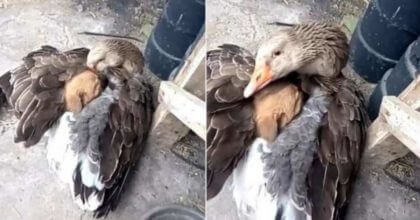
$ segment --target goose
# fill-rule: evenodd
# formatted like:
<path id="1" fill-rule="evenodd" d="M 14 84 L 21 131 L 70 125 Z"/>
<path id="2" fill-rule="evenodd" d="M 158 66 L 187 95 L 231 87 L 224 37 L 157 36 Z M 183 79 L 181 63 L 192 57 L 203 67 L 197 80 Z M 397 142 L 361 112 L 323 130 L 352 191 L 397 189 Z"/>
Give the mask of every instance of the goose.
<path id="1" fill-rule="evenodd" d="M 368 121 L 363 98 L 353 81 L 346 79 L 341 72 L 347 61 L 348 48 L 347 39 L 337 26 L 327 23 L 306 23 L 308 24 L 291 25 L 260 45 L 255 60 L 250 53 L 239 47 L 224 52 L 217 56 L 212 53 L 208 54 L 207 62 L 208 126 L 208 193 L 208 198 L 213 198 L 221 189 L 229 175 L 233 172 L 233 181 L 232 185 L 233 195 L 241 219 L 341 219 L 350 196 L 351 185 L 357 172 L 365 140 Z M 238 108 L 251 100 L 257 100 L 258 94 L 279 81 L 295 84 L 307 97 L 300 111 L 277 132 L 274 141 L 264 138 L 253 139 L 255 132 L 255 123 L 250 112 L 248 117 L 231 110 L 232 106 Z M 223 118 L 224 124 L 212 125 L 212 117 L 217 116 L 218 111 L 227 111 L 233 116 Z M 241 121 L 229 124 L 229 119 L 233 120 L 235 115 L 241 115 Z M 294 82 L 291 77 L 296 74 L 301 78 Z M 237 130 L 237 137 L 228 131 Z M 240 122 L 243 127 L 235 127 Z"/>
<path id="2" fill-rule="evenodd" d="M 273 143 L 268 145 L 261 155 L 264 166 L 265 187 L 273 200 L 277 201 L 276 212 L 275 216 L 280 219 L 342 219 L 345 213 L 345 208 L 350 198 L 352 184 L 357 173 L 366 138 L 366 130 L 369 122 L 362 94 L 358 90 L 357 85 L 342 74 L 341 70 L 346 64 L 348 57 L 348 49 L 347 38 L 338 26 L 329 23 L 320 22 L 314 23 L 297 24 L 281 31 L 270 39 L 262 43 L 256 55 L 255 69 L 248 84 L 243 93 L 243 97 L 250 97 L 270 84 L 287 76 L 293 72 L 297 73 L 302 79 L 301 87 L 310 97 L 303 107 L 302 113 L 281 131 Z"/>
<path id="3" fill-rule="evenodd" d="M 292 120 L 295 115 L 299 113 L 303 100 L 302 92 L 292 83 L 280 80 L 270 85 L 250 98 L 245 98 L 242 94 L 254 69 L 254 59 L 252 54 L 245 49 L 231 44 L 220 45 L 217 49 L 207 52 L 206 60 L 207 70 L 206 74 L 207 116 L 207 200 L 215 197 L 223 187 L 228 177 L 235 171 L 245 170 L 237 167 L 240 162 L 252 156 L 249 151 L 250 146 L 262 139 L 268 141 L 273 141 L 277 135 L 278 131 Z M 254 176 L 253 172 L 245 169 L 246 173 Z"/>
<path id="4" fill-rule="evenodd" d="M 38 143 L 43 136 L 47 136 L 47 158 L 50 166 L 64 182 L 68 184 L 74 201 L 84 210 L 92 211 L 95 217 L 105 216 L 117 206 L 122 190 L 144 147 L 151 121 L 153 111 L 151 86 L 142 73 L 144 60 L 141 52 L 135 45 L 128 41 L 116 39 L 107 39 L 98 43 L 93 49 L 79 48 L 63 52 L 51 46 L 43 46 L 38 50 L 32 52 L 23 58 L 23 64 L 0 77 L 0 87 L 18 119 L 14 142 L 22 142 L 26 148 Z"/>

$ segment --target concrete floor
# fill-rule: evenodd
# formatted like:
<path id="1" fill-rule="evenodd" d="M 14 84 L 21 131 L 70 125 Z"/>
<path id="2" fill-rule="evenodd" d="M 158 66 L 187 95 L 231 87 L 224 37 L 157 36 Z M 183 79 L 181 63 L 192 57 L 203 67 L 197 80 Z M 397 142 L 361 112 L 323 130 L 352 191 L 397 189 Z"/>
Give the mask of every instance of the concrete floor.
<path id="1" fill-rule="evenodd" d="M 358 16 L 363 12 L 364 4 L 362 0 L 350 0 L 346 1 L 338 0 L 222 0 L 212 0 L 207 2 L 206 10 L 207 14 L 207 42 L 210 50 L 224 43 L 232 43 L 246 48 L 255 53 L 260 42 L 267 38 L 280 28 L 266 24 L 270 22 L 277 21 L 295 23 L 314 20 L 331 20 L 339 22 L 347 15 Z M 418 193 L 395 182 L 384 173 L 383 168 L 368 158 L 364 158 L 361 167 L 361 172 L 355 184 L 354 193 L 348 211 L 347 220 L 411 220 L 420 219 L 420 197 Z M 233 220 L 238 219 L 230 188 L 230 179 L 220 194 L 207 203 L 207 220 Z M 347 76 L 355 80 L 360 85 L 366 96 L 370 95 L 372 87 L 357 76 L 352 73 L 351 68 L 347 67 L 345 71 Z"/>
<path id="2" fill-rule="evenodd" d="M 109 33 L 129 34 L 146 40 L 154 22 L 161 11 L 161 7 L 164 1 L 149 1 L 127 0 L 123 4 L 116 0 L 97 1 L 75 0 L 9 0 L 0 2 L 0 74 L 19 65 L 21 58 L 32 50 L 39 48 L 42 44 L 48 44 L 61 49 L 69 49 L 77 47 L 91 47 L 99 38 L 76 34 L 82 31 L 89 31 Z M 0 219 L 4 220 L 27 219 L 91 219 L 91 213 L 83 212 L 73 203 L 67 186 L 60 182 L 53 172 L 49 170 L 46 158 L 46 150 L 42 142 L 28 149 L 12 142 L 16 120 L 4 109 L 0 110 Z M 133 177 L 127 186 L 117 210 L 109 215 L 107 219 L 140 219 L 145 212 L 157 206 L 172 204 L 178 204 L 204 211 L 204 172 L 180 159 L 171 152 L 170 148 L 158 131 L 149 138 L 148 145 Z M 146 6 L 154 10 L 145 10 Z M 144 45 L 140 43 L 139 47 L 143 49 Z"/>

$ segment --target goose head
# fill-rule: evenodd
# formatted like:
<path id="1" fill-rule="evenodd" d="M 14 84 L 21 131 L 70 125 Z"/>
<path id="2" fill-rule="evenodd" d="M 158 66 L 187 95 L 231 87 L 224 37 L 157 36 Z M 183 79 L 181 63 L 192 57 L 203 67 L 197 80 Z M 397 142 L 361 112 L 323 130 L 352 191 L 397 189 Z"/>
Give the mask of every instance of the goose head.
<path id="1" fill-rule="evenodd" d="M 297 72 L 300 74 L 318 75 L 332 77 L 338 75 L 347 62 L 348 54 L 348 45 L 346 35 L 342 32 L 338 26 L 327 23 L 308 23 L 293 26 L 281 31 L 270 39 L 262 43 L 257 52 L 255 63 L 255 68 L 250 81 L 245 89 L 243 94 L 245 98 L 249 97 L 266 86 L 271 82 L 277 79 L 283 78 L 293 72 Z"/>
<path id="2" fill-rule="evenodd" d="M 141 73 L 144 65 L 143 58 L 142 54 L 138 47 L 128 41 L 119 39 L 110 39 L 101 41 L 91 49 L 87 57 L 87 67 L 99 73 L 108 72 L 104 71 L 110 68 L 124 70 L 122 71 L 115 71 L 124 75 L 118 76 L 127 80 L 131 79 L 135 75 Z"/>
<path id="3" fill-rule="evenodd" d="M 281 33 L 273 37 L 261 45 L 257 53 L 255 67 L 253 74 L 251 75 L 251 79 L 244 91 L 244 97 L 249 97 L 275 80 L 284 77 L 304 65 L 302 57 L 303 50 L 300 45 L 290 39 L 286 32 L 281 32 Z"/>

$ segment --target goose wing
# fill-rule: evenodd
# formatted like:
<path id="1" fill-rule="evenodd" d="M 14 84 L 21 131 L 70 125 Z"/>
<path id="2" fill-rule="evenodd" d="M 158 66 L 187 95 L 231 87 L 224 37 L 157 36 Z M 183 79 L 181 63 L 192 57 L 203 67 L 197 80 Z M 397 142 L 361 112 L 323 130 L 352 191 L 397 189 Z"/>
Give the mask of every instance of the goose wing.
<path id="1" fill-rule="evenodd" d="M 219 192 L 227 178 L 243 155 L 247 147 L 253 139 L 255 131 L 255 124 L 253 120 L 252 100 L 244 100 L 243 91 L 247 84 L 253 71 L 255 62 L 251 53 L 235 45 L 230 45 L 226 44 L 221 46 L 217 50 L 212 50 L 207 53 L 207 74 L 206 79 L 207 85 L 206 89 L 207 97 L 207 155 L 207 193 L 208 199 L 212 198 Z"/>
<path id="2" fill-rule="evenodd" d="M 111 108 L 109 125 L 101 138 L 101 145 L 104 149 L 104 159 L 101 165 L 103 166 L 102 173 L 107 189 L 105 193 L 105 199 L 103 204 L 96 212 L 97 216 L 101 216 L 102 212 L 105 214 L 116 207 L 122 188 L 131 169 L 133 169 L 145 145 L 146 140 L 152 120 L 153 109 L 152 92 L 152 88 L 150 84 L 146 83 L 143 77 L 136 77 L 127 82 L 127 86 L 121 91 L 118 104 L 111 105 Z M 107 142 L 106 137 L 112 137 L 111 142 Z"/>
<path id="3" fill-rule="evenodd" d="M 323 170 L 322 180 L 317 181 L 322 187 L 321 201 L 314 204 L 322 206 L 315 208 L 315 219 L 340 219 L 341 213 L 340 212 L 349 200 L 351 185 L 358 169 L 366 138 L 366 132 L 369 121 L 365 107 L 362 94 L 357 89 L 356 84 L 352 81 L 344 78 L 339 88 L 334 95 L 323 124 L 320 130 L 318 154 Z"/>
<path id="4" fill-rule="evenodd" d="M 207 54 L 207 73 L 206 82 L 207 104 L 208 112 L 212 113 L 226 109 L 233 108 L 244 100 L 243 91 L 250 79 L 250 77 L 254 69 L 255 61 L 252 54 L 246 50 L 238 46 L 229 44 L 224 44 L 217 49 L 209 51 Z"/>
<path id="5" fill-rule="evenodd" d="M 109 94 L 109 89 L 105 90 L 105 94 L 96 99 L 83 110 L 80 115 L 84 118 L 75 118 L 78 124 L 73 127 L 73 130 L 79 140 L 74 142 L 80 147 L 81 145 L 85 151 L 88 158 L 88 166 L 80 165 L 76 171 L 74 177 L 74 196 L 79 198 L 83 202 L 95 210 L 94 216 L 98 217 L 105 216 L 117 206 L 121 191 L 126 181 L 129 174 L 133 169 L 144 147 L 151 123 L 153 110 L 152 99 L 152 87 L 141 74 L 139 74 L 129 80 L 124 81 L 121 86 L 115 85 L 109 87 L 119 87 Z M 91 206 L 90 198 L 96 197 L 99 202 L 99 206 Z M 98 176 L 98 181 L 89 185 L 89 176 Z M 112 72 L 117 71 L 121 74 L 125 71 L 121 68 L 107 68 Z M 109 106 L 104 112 L 104 106 Z M 102 98 L 104 103 L 99 103 Z M 103 119 L 101 115 L 105 116 Z"/>
<path id="6" fill-rule="evenodd" d="M 23 64 L 15 69 L 9 71 L 0 78 L 0 87 L 5 94 L 8 101 L 14 110 L 19 119 L 15 137 L 16 142 L 24 142 L 24 146 L 31 146 L 37 143 L 43 135 L 62 114 L 65 110 L 64 96 L 63 93 L 65 82 L 77 73 L 82 71 L 85 67 L 86 59 L 89 50 L 85 48 L 80 48 L 64 52 L 60 52 L 56 48 L 49 46 L 42 46 L 42 48 L 32 52 L 23 58 Z"/>

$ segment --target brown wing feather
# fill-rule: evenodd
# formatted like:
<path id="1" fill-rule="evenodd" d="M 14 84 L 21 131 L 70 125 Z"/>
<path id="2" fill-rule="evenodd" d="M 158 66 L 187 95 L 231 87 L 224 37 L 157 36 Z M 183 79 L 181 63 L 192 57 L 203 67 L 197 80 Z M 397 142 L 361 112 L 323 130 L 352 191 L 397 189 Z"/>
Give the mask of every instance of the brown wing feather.
<path id="1" fill-rule="evenodd" d="M 243 91 L 247 84 L 254 68 L 254 60 L 252 55 L 247 51 L 235 45 L 222 45 L 218 49 L 207 52 L 206 92 L 207 92 L 207 141 L 207 198 L 209 199 L 215 196 L 221 189 L 224 183 L 238 162 L 245 152 L 246 148 L 254 138 L 255 132 L 255 124 L 253 120 L 252 100 L 244 100 Z"/>
<path id="2" fill-rule="evenodd" d="M 252 55 L 244 49 L 234 45 L 225 44 L 219 47 L 218 49 L 207 52 L 207 75 L 206 79 L 207 107 L 210 113 L 223 110 L 227 108 L 231 108 L 236 106 L 235 104 L 244 99 L 243 95 L 243 91 L 250 79 L 250 76 L 254 68 L 255 61 Z"/>
<path id="3" fill-rule="evenodd" d="M 346 204 L 350 195 L 351 185 L 358 169 L 366 138 L 366 130 L 369 122 L 364 104 L 363 97 L 357 89 L 356 85 L 350 80 L 343 78 L 342 77 L 339 88 L 333 95 L 334 98 L 332 103 L 329 107 L 328 112 L 324 124 L 320 130 L 320 143 L 318 153 L 320 160 L 323 165 L 324 169 L 322 193 L 321 198 L 322 202 L 316 202 L 314 206 L 321 205 L 321 207 L 313 209 L 319 211 L 314 215 L 314 219 L 341 219 L 342 215 L 342 209 Z"/>
<path id="4" fill-rule="evenodd" d="M 151 123 L 153 111 L 152 96 L 152 87 L 147 83 L 142 75 L 138 75 L 131 79 L 120 89 L 119 102 L 111 105 L 108 125 L 100 138 L 100 142 L 103 158 L 101 161 L 101 176 L 105 183 L 106 190 L 103 204 L 95 212 L 96 217 L 106 216 L 108 212 L 114 209 L 117 205 L 120 194 L 127 177 L 130 172 L 134 167 L 141 153 L 144 148 L 145 142 Z"/>
<path id="5" fill-rule="evenodd" d="M 30 53 L 23 59 L 24 64 L 14 70 L 10 71 L 5 74 L 10 74 L 10 80 L 1 82 L 0 86 L 6 93 L 8 101 L 15 111 L 15 113 L 19 118 L 15 139 L 16 143 L 23 141 L 25 146 L 30 146 L 35 144 L 40 140 L 42 136 L 61 115 L 65 110 L 63 94 L 63 89 L 65 81 L 69 79 L 75 74 L 83 70 L 89 49 L 81 48 L 65 52 L 61 52 L 54 48 L 49 46 L 44 46 L 39 50 Z"/>

